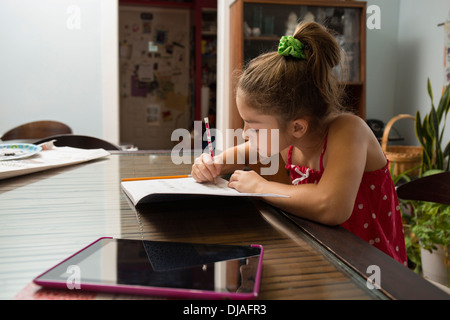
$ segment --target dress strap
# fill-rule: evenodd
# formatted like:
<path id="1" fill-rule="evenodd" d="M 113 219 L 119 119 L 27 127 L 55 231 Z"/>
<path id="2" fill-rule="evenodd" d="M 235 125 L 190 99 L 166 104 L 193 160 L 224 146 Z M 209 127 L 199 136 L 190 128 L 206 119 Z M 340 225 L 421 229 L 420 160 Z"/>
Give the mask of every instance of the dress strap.
<path id="1" fill-rule="evenodd" d="M 327 145 L 327 141 L 328 135 L 326 135 L 325 139 L 324 144 L 320 158 L 320 172 L 324 173 L 323 172 L 324 170 L 323 163 L 323 157 L 326 150 Z"/>
<path id="2" fill-rule="evenodd" d="M 292 162 L 292 153 L 293 147 L 292 144 L 289 148 L 287 156 L 286 164 L 286 168 L 290 169 Z"/>

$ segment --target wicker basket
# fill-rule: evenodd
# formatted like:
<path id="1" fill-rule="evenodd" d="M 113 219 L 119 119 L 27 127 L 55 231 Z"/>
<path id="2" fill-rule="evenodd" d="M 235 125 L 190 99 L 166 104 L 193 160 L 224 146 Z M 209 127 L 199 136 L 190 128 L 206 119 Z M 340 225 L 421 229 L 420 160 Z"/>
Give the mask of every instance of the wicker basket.
<path id="1" fill-rule="evenodd" d="M 388 122 L 384 131 L 381 143 L 382 150 L 383 150 L 390 163 L 389 169 L 394 176 L 396 176 L 406 171 L 414 168 L 420 166 L 422 158 L 422 146 L 387 146 L 389 134 L 391 128 L 396 121 L 402 119 L 410 119 L 415 120 L 414 116 L 407 114 L 399 114 Z M 419 174 L 419 168 L 408 173 L 408 175 L 414 176 Z"/>

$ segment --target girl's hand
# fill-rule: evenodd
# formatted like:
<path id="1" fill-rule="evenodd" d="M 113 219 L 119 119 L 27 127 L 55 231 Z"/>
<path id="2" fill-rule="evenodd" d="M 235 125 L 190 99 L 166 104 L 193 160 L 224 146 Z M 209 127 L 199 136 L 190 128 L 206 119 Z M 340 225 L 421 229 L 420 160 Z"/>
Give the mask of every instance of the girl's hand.
<path id="1" fill-rule="evenodd" d="M 202 155 L 195 159 L 193 166 L 192 165 L 191 175 L 196 181 L 201 182 L 213 182 L 214 180 L 221 172 L 223 164 L 222 164 L 220 156 L 215 157 L 214 162 L 212 160 L 211 155 L 207 154 L 208 153 L 203 153 Z"/>
<path id="2" fill-rule="evenodd" d="M 249 193 L 262 193 L 260 189 L 263 183 L 268 180 L 263 178 L 257 173 L 254 171 L 250 171 L 236 170 L 230 178 L 228 186 L 235 189 L 240 192 Z"/>

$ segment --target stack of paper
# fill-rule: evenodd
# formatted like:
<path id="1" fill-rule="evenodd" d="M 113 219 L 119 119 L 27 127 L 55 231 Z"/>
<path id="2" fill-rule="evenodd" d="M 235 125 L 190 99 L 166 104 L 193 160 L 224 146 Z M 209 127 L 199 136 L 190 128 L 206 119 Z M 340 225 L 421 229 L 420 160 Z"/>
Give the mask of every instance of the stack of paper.
<path id="1" fill-rule="evenodd" d="M 42 151 L 28 158 L 13 160 L 0 161 L 0 179 L 4 179 L 54 168 L 75 164 L 104 157 L 111 154 L 103 149 L 83 149 L 68 147 L 57 147 L 52 144 L 54 143 L 47 143 Z"/>

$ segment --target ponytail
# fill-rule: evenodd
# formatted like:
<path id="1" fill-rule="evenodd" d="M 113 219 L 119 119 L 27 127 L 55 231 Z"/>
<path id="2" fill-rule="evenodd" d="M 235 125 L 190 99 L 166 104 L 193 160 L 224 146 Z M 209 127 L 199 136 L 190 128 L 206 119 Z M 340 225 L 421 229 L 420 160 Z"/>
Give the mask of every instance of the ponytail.
<path id="1" fill-rule="evenodd" d="M 333 104 L 340 107 L 339 99 L 341 95 L 339 88 L 338 80 L 333 69 L 341 63 L 341 59 L 343 52 L 341 48 L 331 33 L 327 31 L 325 27 L 317 23 L 305 23 L 298 26 L 293 36 L 305 45 L 304 50 L 307 54 L 307 68 L 310 72 L 313 82 L 317 88 L 321 93 L 321 95 L 327 104 Z"/>

